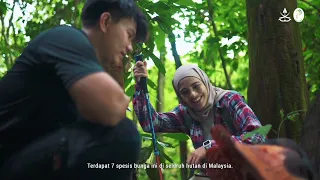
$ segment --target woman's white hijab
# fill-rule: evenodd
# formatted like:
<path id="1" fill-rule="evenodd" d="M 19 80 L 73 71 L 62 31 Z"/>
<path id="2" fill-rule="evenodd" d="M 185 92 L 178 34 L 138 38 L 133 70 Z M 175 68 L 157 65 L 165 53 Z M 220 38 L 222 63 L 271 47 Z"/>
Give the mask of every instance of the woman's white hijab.
<path id="1" fill-rule="evenodd" d="M 212 115 L 214 105 L 229 91 L 219 88 L 216 87 L 211 84 L 209 79 L 207 75 L 200 68 L 195 65 L 188 64 L 190 65 L 185 65 L 181 66 L 177 69 L 172 82 L 173 84 L 174 89 L 179 100 L 181 104 L 187 107 L 187 110 L 193 119 L 200 122 L 205 120 L 209 118 L 208 117 Z M 203 82 L 207 89 L 208 93 L 208 99 L 207 103 L 204 108 L 200 110 L 196 110 L 189 107 L 187 105 L 183 100 L 181 97 L 179 90 L 179 82 L 186 77 L 193 77 L 197 78 Z"/>

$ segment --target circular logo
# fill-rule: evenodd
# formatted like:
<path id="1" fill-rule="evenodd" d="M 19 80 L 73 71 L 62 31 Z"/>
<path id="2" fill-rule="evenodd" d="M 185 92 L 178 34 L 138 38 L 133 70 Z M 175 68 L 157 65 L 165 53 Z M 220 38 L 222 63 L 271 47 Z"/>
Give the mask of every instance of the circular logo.
<path id="1" fill-rule="evenodd" d="M 293 13 L 293 17 L 296 22 L 301 22 L 304 18 L 304 11 L 300 8 L 296 8 Z"/>

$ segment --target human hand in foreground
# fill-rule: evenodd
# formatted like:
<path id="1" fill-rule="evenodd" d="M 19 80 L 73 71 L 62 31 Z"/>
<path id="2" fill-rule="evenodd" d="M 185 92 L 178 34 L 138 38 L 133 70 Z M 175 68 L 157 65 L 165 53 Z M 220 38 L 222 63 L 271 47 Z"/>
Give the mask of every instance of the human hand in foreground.
<path id="1" fill-rule="evenodd" d="M 210 168 L 206 169 L 207 173 L 211 179 L 218 179 L 241 180 L 251 179 L 256 180 L 271 180 L 275 179 L 284 180 L 313 180 L 317 179 L 316 174 L 313 170 L 310 163 L 305 155 L 295 142 L 289 139 L 274 139 L 270 140 L 265 143 L 252 145 L 231 141 L 231 136 L 225 128 L 221 126 L 215 126 L 211 131 L 213 139 L 218 143 L 218 148 L 212 148 L 208 150 L 206 158 L 208 163 L 217 163 L 221 165 L 227 163 L 233 167 L 229 169 Z"/>
<path id="2" fill-rule="evenodd" d="M 196 149 L 196 150 L 192 152 L 190 156 L 189 156 L 187 160 L 187 164 L 194 165 L 200 164 L 204 159 L 206 156 L 206 149 L 202 146 Z"/>
<path id="3" fill-rule="evenodd" d="M 134 76 L 136 80 L 136 82 L 140 82 L 140 78 L 142 77 L 146 77 L 147 79 L 148 75 L 147 68 L 146 69 L 147 65 L 147 62 L 146 61 L 140 62 L 142 61 L 138 61 L 133 68 Z"/>

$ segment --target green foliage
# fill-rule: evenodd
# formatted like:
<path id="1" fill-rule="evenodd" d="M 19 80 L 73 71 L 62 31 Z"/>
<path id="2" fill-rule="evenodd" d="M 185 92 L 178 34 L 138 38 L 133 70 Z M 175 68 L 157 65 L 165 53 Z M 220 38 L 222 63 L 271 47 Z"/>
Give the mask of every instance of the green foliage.
<path id="1" fill-rule="evenodd" d="M 298 1 L 298 6 L 304 10 L 305 16 L 304 20 L 300 24 L 299 22 L 299 27 L 301 32 L 302 42 L 303 57 L 304 57 L 306 72 L 306 77 L 310 95 L 310 103 L 315 97 L 316 93 L 320 88 L 320 78 L 319 74 L 320 66 L 320 45 L 319 47 L 320 41 L 320 30 L 318 26 L 320 22 L 319 13 L 320 5 L 320 1 L 308 1 L 310 3 L 306 3 L 307 1 Z"/>
<path id="2" fill-rule="evenodd" d="M 247 39 L 247 29 L 246 6 L 245 1 L 213 1 L 213 17 L 210 17 L 207 1 L 194 2 L 190 0 L 161 0 L 153 2 L 149 0 L 139 0 L 137 2 L 147 16 L 149 23 L 150 34 L 149 39 L 145 44 L 134 44 L 134 51 L 130 57 L 137 53 L 142 53 L 147 63 L 156 65 L 149 68 L 148 84 L 152 106 L 158 101 L 156 95 L 158 71 L 165 75 L 165 86 L 164 108 L 165 113 L 179 105 L 171 83 L 175 70 L 175 65 L 168 55 L 172 51 L 168 45 L 168 36 L 182 37 L 184 41 L 195 43 L 194 49 L 181 57 L 183 62 L 198 64 L 209 76 L 214 85 L 227 89 L 225 75 L 222 66 L 219 48 L 222 53 L 221 55 L 226 61 L 227 74 L 230 78 L 233 88 L 245 95 L 247 94 L 248 79 L 249 73 L 248 69 L 249 65 Z M 85 1 L 72 0 L 68 1 L 62 0 L 32 0 L 16 1 L 15 7 L 17 11 L 13 12 L 13 1 L 6 1 L 0 0 L 0 78 L 12 67 L 15 60 L 30 40 L 43 31 L 60 24 L 69 24 L 81 28 L 80 13 Z M 299 0 L 297 5 L 305 11 L 305 20 L 300 23 L 303 53 L 306 71 L 306 77 L 310 93 L 311 100 L 320 86 L 320 78 L 319 74 L 320 66 L 320 30 L 317 26 L 320 22 L 318 11 L 315 7 L 320 7 L 320 1 L 312 1 L 308 3 Z M 190 139 L 186 135 L 168 133 L 159 135 L 158 145 L 163 153 L 162 161 L 179 163 L 177 144 L 181 141 L 188 141 L 190 149 L 194 148 L 190 145 Z M 140 160 L 145 163 L 154 164 L 153 151 L 150 134 L 142 133 L 145 141 Z M 131 97 L 134 93 L 134 79 L 131 71 L 125 74 L 125 93 Z M 180 179 L 179 169 L 166 169 L 165 174 L 165 179 Z M 156 169 L 148 168 L 148 171 L 139 171 L 139 179 L 147 179 L 157 173 Z M 253 132 L 245 134 L 245 139 L 255 133 L 266 135 L 272 126 L 266 125 Z M 278 130 L 279 134 L 282 123 L 287 120 L 294 121 L 298 112 L 286 115 L 282 112 L 282 120 Z M 167 60 L 165 64 L 161 62 L 158 53 L 162 47 L 168 48 Z M 213 32 L 213 21 L 216 25 L 217 33 Z M 183 48 L 177 43 L 178 51 Z M 131 114 L 127 116 L 133 118 Z"/>
<path id="3" fill-rule="evenodd" d="M 167 137 L 180 141 L 187 141 L 189 138 L 189 136 L 183 133 L 165 133 L 160 135 L 163 135 L 161 136 Z"/>
<path id="4" fill-rule="evenodd" d="M 299 118 L 299 113 L 302 112 L 306 112 L 306 110 L 299 110 L 288 113 L 285 117 L 284 112 L 284 111 L 282 108 L 280 111 L 281 118 L 282 120 L 279 125 L 278 129 L 277 133 L 278 131 L 278 139 L 280 136 L 280 131 L 283 123 L 288 120 L 291 121 L 297 121 L 298 116 Z"/>
<path id="5" fill-rule="evenodd" d="M 296 121 L 299 116 L 299 113 L 302 112 L 306 112 L 306 110 L 299 110 L 288 113 L 285 117 L 284 112 L 283 108 L 280 112 L 281 118 L 282 120 L 279 125 L 277 133 L 278 135 L 278 139 L 280 136 L 280 131 L 283 123 L 288 120 L 291 121 Z M 256 134 L 259 134 L 263 136 L 267 136 L 267 135 L 270 131 L 272 127 L 270 124 L 269 124 L 260 127 L 256 129 L 255 130 L 245 134 L 242 139 L 243 140 L 244 140 L 251 137 Z"/>
<path id="6" fill-rule="evenodd" d="M 266 124 L 268 125 L 262 126 L 252 131 L 247 133 L 243 136 L 242 140 L 245 140 L 253 136 L 253 135 L 257 135 L 258 134 L 265 137 L 270 131 L 272 126 L 270 124 Z"/>
<path id="7" fill-rule="evenodd" d="M 170 156 L 166 154 L 165 149 L 166 148 L 176 148 L 172 144 L 167 142 L 161 141 L 158 139 L 163 139 L 163 137 L 167 137 L 176 141 L 185 141 L 190 140 L 189 136 L 186 135 L 181 133 L 161 133 L 157 134 L 157 140 L 158 138 L 156 145 L 159 150 L 160 154 L 160 159 L 161 163 L 165 168 L 165 164 L 168 162 L 172 164 L 179 164 L 178 162 L 173 160 Z M 145 146 L 143 146 L 140 153 L 139 164 L 142 164 L 149 165 L 149 167 L 152 167 L 152 164 L 156 164 L 154 152 L 152 136 L 149 134 L 145 133 L 141 133 L 141 137 L 142 137 L 144 143 L 149 143 Z M 144 170 L 149 178 L 150 179 L 155 179 L 159 178 L 159 176 L 157 168 L 148 168 Z M 138 170 L 141 171 L 141 169 Z"/>

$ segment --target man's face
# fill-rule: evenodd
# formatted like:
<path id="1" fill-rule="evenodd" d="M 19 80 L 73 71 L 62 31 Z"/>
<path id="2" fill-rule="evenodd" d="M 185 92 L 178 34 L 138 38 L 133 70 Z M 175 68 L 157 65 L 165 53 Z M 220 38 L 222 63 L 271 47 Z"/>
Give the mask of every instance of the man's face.
<path id="1" fill-rule="evenodd" d="M 101 60 L 102 66 L 105 68 L 110 68 L 110 66 L 118 68 L 119 70 L 123 70 L 123 60 L 125 56 L 133 50 L 132 45 L 132 41 L 134 40 L 136 33 L 136 24 L 133 18 L 121 18 L 118 22 L 110 21 L 106 20 L 105 30 L 103 33 L 103 38 L 101 42 L 100 52 L 99 52 Z"/>

